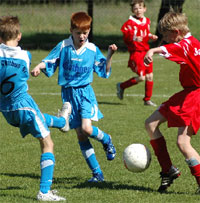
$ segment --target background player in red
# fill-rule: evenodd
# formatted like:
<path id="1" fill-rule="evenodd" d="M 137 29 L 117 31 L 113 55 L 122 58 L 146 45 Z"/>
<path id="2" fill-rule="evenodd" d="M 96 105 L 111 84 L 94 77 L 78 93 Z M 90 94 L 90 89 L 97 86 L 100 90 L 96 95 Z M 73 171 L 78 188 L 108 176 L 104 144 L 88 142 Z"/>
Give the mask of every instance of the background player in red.
<path id="1" fill-rule="evenodd" d="M 131 9 L 133 14 L 129 18 L 123 25 L 121 29 L 123 35 L 123 39 L 129 51 L 130 55 L 128 63 L 128 67 L 130 67 L 133 72 L 137 73 L 138 76 L 130 78 L 130 79 L 122 83 L 117 83 L 117 95 L 119 99 L 123 100 L 124 91 L 125 89 L 137 84 L 140 82 L 145 81 L 145 96 L 143 99 L 145 105 L 156 106 L 151 100 L 152 93 L 153 87 L 153 67 L 152 62 L 149 67 L 144 66 L 143 59 L 146 53 L 149 49 L 149 45 L 148 42 L 150 39 L 155 40 L 159 37 L 150 33 L 150 19 L 145 17 L 144 14 L 146 12 L 146 8 L 144 0 L 133 0 L 131 4 Z"/>
<path id="2" fill-rule="evenodd" d="M 177 146 L 185 158 L 186 162 L 191 170 L 191 174 L 195 177 L 199 187 L 197 191 L 200 194 L 200 156 L 190 143 L 192 135 L 196 134 L 200 126 L 200 42 L 195 38 L 191 34 L 188 27 L 187 17 L 182 13 L 168 12 L 161 20 L 159 24 L 159 29 L 164 39 L 168 44 L 155 48 L 149 50 L 144 58 L 144 63 L 148 65 L 153 61 L 153 55 L 157 53 L 162 55 L 166 58 L 179 64 L 180 66 L 179 80 L 183 89 L 183 90 L 175 94 L 160 106 L 146 121 L 146 129 L 150 137 L 150 142 L 160 165 L 162 170 L 161 173 L 161 185 L 158 190 L 160 192 L 164 192 L 180 174 L 180 172 L 172 163 L 167 148 L 165 139 L 159 129 L 160 124 L 168 121 L 168 127 L 178 127 Z"/>

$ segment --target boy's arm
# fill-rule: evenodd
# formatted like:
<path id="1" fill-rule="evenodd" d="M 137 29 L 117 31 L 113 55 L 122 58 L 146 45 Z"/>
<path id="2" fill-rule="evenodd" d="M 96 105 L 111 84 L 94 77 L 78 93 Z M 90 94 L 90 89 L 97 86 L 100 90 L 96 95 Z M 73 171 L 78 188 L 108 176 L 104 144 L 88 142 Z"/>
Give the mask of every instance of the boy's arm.
<path id="1" fill-rule="evenodd" d="M 117 52 L 117 46 L 114 44 L 110 45 L 109 44 L 107 57 L 106 64 L 106 73 L 110 72 L 112 58 L 112 54 L 113 55 L 116 50 Z"/>
<path id="2" fill-rule="evenodd" d="M 144 58 L 144 64 L 147 66 L 151 63 L 153 62 L 153 55 L 156 54 L 162 54 L 163 52 L 163 50 L 159 47 L 155 47 L 157 48 L 153 48 L 149 50 L 146 54 Z"/>
<path id="3" fill-rule="evenodd" d="M 40 74 L 41 70 L 46 68 L 46 64 L 43 62 L 39 63 L 31 72 L 31 75 L 34 77 L 36 77 Z"/>

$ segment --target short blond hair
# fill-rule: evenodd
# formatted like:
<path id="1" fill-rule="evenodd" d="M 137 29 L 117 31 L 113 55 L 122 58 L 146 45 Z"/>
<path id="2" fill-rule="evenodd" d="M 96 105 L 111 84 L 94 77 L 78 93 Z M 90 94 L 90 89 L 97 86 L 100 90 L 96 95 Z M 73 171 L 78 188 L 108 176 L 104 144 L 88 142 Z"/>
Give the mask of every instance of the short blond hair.
<path id="1" fill-rule="evenodd" d="M 185 14 L 181 13 L 176 13 L 178 12 L 169 11 L 171 12 L 166 13 L 162 19 L 160 20 L 158 28 L 161 34 L 166 32 L 167 31 L 172 31 L 179 30 L 184 35 L 188 33 L 190 31 L 188 27 L 188 20 Z"/>
<path id="2" fill-rule="evenodd" d="M 7 42 L 6 41 L 12 40 L 17 38 L 20 33 L 20 25 L 19 20 L 17 16 L 4 16 L 0 18 L 0 37 L 3 41 Z"/>

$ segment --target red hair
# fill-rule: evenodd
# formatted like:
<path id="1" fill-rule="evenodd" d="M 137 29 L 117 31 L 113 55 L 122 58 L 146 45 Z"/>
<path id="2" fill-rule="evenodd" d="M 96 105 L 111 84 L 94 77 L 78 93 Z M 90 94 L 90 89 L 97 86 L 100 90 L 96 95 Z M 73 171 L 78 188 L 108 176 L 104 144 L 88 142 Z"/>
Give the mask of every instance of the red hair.
<path id="1" fill-rule="evenodd" d="M 92 21 L 92 19 L 87 13 L 83 12 L 76 12 L 78 13 L 73 13 L 71 17 L 71 29 L 75 29 L 78 28 L 82 30 L 85 30 L 90 29 Z"/>

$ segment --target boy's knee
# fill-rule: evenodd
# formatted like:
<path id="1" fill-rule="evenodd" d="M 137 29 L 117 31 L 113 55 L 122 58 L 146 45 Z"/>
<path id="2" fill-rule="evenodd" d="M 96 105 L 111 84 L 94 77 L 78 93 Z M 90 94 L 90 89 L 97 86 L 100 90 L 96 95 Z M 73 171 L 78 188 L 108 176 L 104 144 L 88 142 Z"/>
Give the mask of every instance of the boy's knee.
<path id="1" fill-rule="evenodd" d="M 82 128 L 83 133 L 88 135 L 88 136 L 92 134 L 93 128 L 92 130 L 92 126 L 88 125 L 83 125 Z"/>
<path id="2" fill-rule="evenodd" d="M 145 76 L 139 76 L 138 78 L 138 82 L 146 81 L 145 80 Z"/>
<path id="3" fill-rule="evenodd" d="M 149 81 L 153 81 L 153 73 L 149 73 L 151 74 L 146 74 L 146 80 Z"/>
<path id="4" fill-rule="evenodd" d="M 150 129 L 151 127 L 151 122 L 149 118 L 148 117 L 145 121 L 145 126 L 146 130 Z"/>

